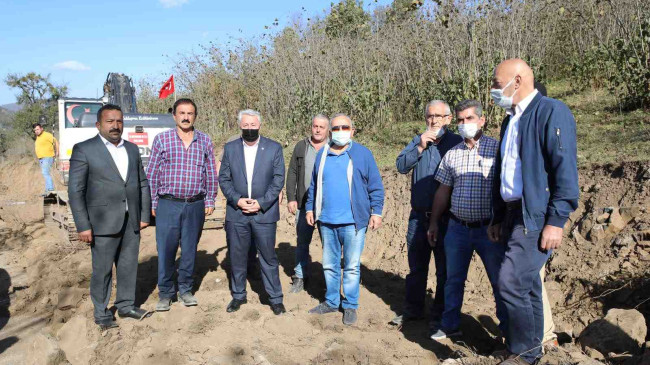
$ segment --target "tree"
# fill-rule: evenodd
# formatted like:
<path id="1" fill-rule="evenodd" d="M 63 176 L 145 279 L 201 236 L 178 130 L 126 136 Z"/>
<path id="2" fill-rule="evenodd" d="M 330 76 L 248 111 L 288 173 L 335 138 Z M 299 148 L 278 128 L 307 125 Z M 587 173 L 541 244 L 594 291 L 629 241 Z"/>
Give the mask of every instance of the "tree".
<path id="1" fill-rule="evenodd" d="M 370 23 L 371 17 L 363 8 L 363 2 L 354 0 L 343 0 L 335 5 L 332 3 L 330 13 L 325 20 L 325 31 L 328 36 L 332 38 L 336 38 L 344 36 L 359 37 L 364 37 L 370 33 Z"/>
<path id="2" fill-rule="evenodd" d="M 22 105 L 22 109 L 14 114 L 13 128 L 18 132 L 31 133 L 31 125 L 39 121 L 40 116 L 45 116 L 46 124 L 53 127 L 57 117 L 57 100 L 67 95 L 68 89 L 66 85 L 60 86 L 54 85 L 50 80 L 50 75 L 43 76 L 33 72 L 24 75 L 14 74 L 7 75 L 5 82 L 9 87 L 18 89 L 21 91 L 17 98 L 17 102 Z"/>

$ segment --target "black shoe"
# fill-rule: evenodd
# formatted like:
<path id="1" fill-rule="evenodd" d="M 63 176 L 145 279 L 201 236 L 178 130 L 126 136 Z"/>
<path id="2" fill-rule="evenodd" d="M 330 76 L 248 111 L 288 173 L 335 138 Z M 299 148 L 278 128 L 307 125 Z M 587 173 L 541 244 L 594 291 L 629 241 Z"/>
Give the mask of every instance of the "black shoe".
<path id="1" fill-rule="evenodd" d="M 232 301 L 228 304 L 227 308 L 227 312 L 229 313 L 234 312 L 239 310 L 241 305 L 247 303 L 247 299 L 245 298 L 241 300 L 236 299 L 232 299 Z"/>
<path id="2" fill-rule="evenodd" d="M 286 310 L 283 304 L 281 303 L 277 303 L 279 304 L 271 304 L 271 308 L 273 312 L 275 315 L 279 315 L 283 313 L 286 313 Z"/>
<path id="3" fill-rule="evenodd" d="M 405 323 L 407 322 L 416 321 L 420 320 L 424 318 L 421 314 L 419 316 L 406 313 L 405 314 L 399 315 L 392 319 L 389 323 L 390 325 L 397 326 L 401 326 Z"/>
<path id="4" fill-rule="evenodd" d="M 139 320 L 141 320 L 151 315 L 151 312 L 148 311 L 141 308 L 135 307 L 129 311 L 123 312 L 118 311 L 118 316 L 121 318 L 131 318 Z"/>
<path id="5" fill-rule="evenodd" d="M 117 323 L 111 318 L 107 319 L 106 319 L 98 321 L 96 319 L 95 323 L 99 326 L 101 331 L 105 331 L 112 328 L 116 328 L 119 327 Z"/>
<path id="6" fill-rule="evenodd" d="M 303 278 L 293 277 L 293 279 L 291 287 L 289 291 L 289 293 L 298 293 L 304 290 L 305 285 L 305 281 Z"/>

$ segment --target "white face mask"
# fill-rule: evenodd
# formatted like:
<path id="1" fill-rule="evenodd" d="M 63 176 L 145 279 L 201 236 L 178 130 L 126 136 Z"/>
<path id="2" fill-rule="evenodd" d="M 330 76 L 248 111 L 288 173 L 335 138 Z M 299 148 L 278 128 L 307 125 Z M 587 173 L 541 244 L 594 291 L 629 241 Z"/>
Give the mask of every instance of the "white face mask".
<path id="1" fill-rule="evenodd" d="M 445 132 L 445 127 L 442 127 L 438 128 L 428 128 L 429 131 L 433 131 L 435 134 L 435 139 L 437 140 L 441 138 Z"/>
<path id="2" fill-rule="evenodd" d="M 332 134 L 332 142 L 338 146 L 342 146 L 341 147 L 346 145 L 350 142 L 351 138 L 351 131 L 333 131 Z"/>
<path id="3" fill-rule="evenodd" d="M 493 100 L 494 100 L 495 104 L 502 108 L 507 109 L 511 109 L 513 104 L 513 98 L 517 91 L 514 92 L 512 96 L 504 96 L 504 90 L 515 80 L 516 76 L 502 89 L 491 89 L 490 93 Z"/>
<path id="4" fill-rule="evenodd" d="M 479 130 L 478 124 L 476 123 L 466 123 L 464 124 L 459 124 L 458 127 L 459 134 L 464 138 L 466 139 L 470 139 L 474 138 Z"/>

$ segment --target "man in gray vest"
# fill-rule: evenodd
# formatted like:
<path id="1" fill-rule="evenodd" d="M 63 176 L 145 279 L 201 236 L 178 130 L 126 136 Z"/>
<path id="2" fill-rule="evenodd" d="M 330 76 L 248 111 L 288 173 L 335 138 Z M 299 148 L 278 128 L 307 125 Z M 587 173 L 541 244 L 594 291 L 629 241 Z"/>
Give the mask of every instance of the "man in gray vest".
<path id="1" fill-rule="evenodd" d="M 90 285 L 90 293 L 94 308 L 94 319 L 102 330 L 117 327 L 112 313 L 108 308 L 112 286 L 112 268 L 115 263 L 117 278 L 117 293 L 115 303 L 118 315 L 123 318 L 143 319 L 149 312 L 134 306 L 140 237 L 140 230 L 149 225 L 151 212 L 150 189 L 137 146 L 121 138 L 123 130 L 123 114 L 119 106 L 108 104 L 98 110 L 96 126 L 100 132 L 97 136 L 75 145 L 70 160 L 69 183 L 68 187 L 70 206 L 74 217 L 80 240 L 91 245 L 92 263 L 92 273 Z"/>

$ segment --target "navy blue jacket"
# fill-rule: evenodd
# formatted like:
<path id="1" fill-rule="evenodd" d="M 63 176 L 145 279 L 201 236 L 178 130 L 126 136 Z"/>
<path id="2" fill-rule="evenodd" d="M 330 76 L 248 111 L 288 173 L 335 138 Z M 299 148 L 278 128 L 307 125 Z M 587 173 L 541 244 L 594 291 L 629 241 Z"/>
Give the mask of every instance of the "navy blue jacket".
<path id="1" fill-rule="evenodd" d="M 430 212 L 432 209 L 433 198 L 440 183 L 434 178 L 437 171 L 439 164 L 447 151 L 463 141 L 462 137 L 447 130 L 437 145 L 432 145 L 419 154 L 418 147 L 421 141 L 421 135 L 415 136 L 411 142 L 401 151 L 396 160 L 396 166 L 398 171 L 403 174 L 406 174 L 413 170 L 411 181 L 411 206 L 413 210 L 423 212 Z"/>
<path id="2" fill-rule="evenodd" d="M 285 171 L 284 159 L 281 145 L 272 140 L 261 136 L 254 165 L 254 171 L 252 181 L 252 199 L 256 199 L 261 207 L 261 211 L 254 215 L 254 220 L 259 223 L 273 223 L 279 221 L 279 194 L 283 187 Z M 236 221 L 243 222 L 249 220 L 248 215 L 244 214 L 237 205 L 239 198 L 248 198 L 248 184 L 242 138 L 227 143 L 224 147 L 222 162 L 219 173 L 219 184 L 223 193 L 227 200 L 226 215 L 226 221 Z"/>
<path id="3" fill-rule="evenodd" d="M 530 231 L 541 230 L 545 224 L 563 228 L 571 213 L 578 207 L 579 191 L 577 165 L 577 144 L 575 119 L 567 106 L 559 100 L 545 97 L 538 93 L 524 111 L 519 121 L 518 132 L 521 139 L 519 146 L 523 181 L 523 196 L 522 201 L 524 225 Z M 502 157 L 500 148 L 497 155 L 493 193 L 494 224 L 502 222 L 506 212 L 506 206 L 500 194 Z M 500 136 L 502 144 L 509 119 L 507 116 L 502 123 Z"/>

